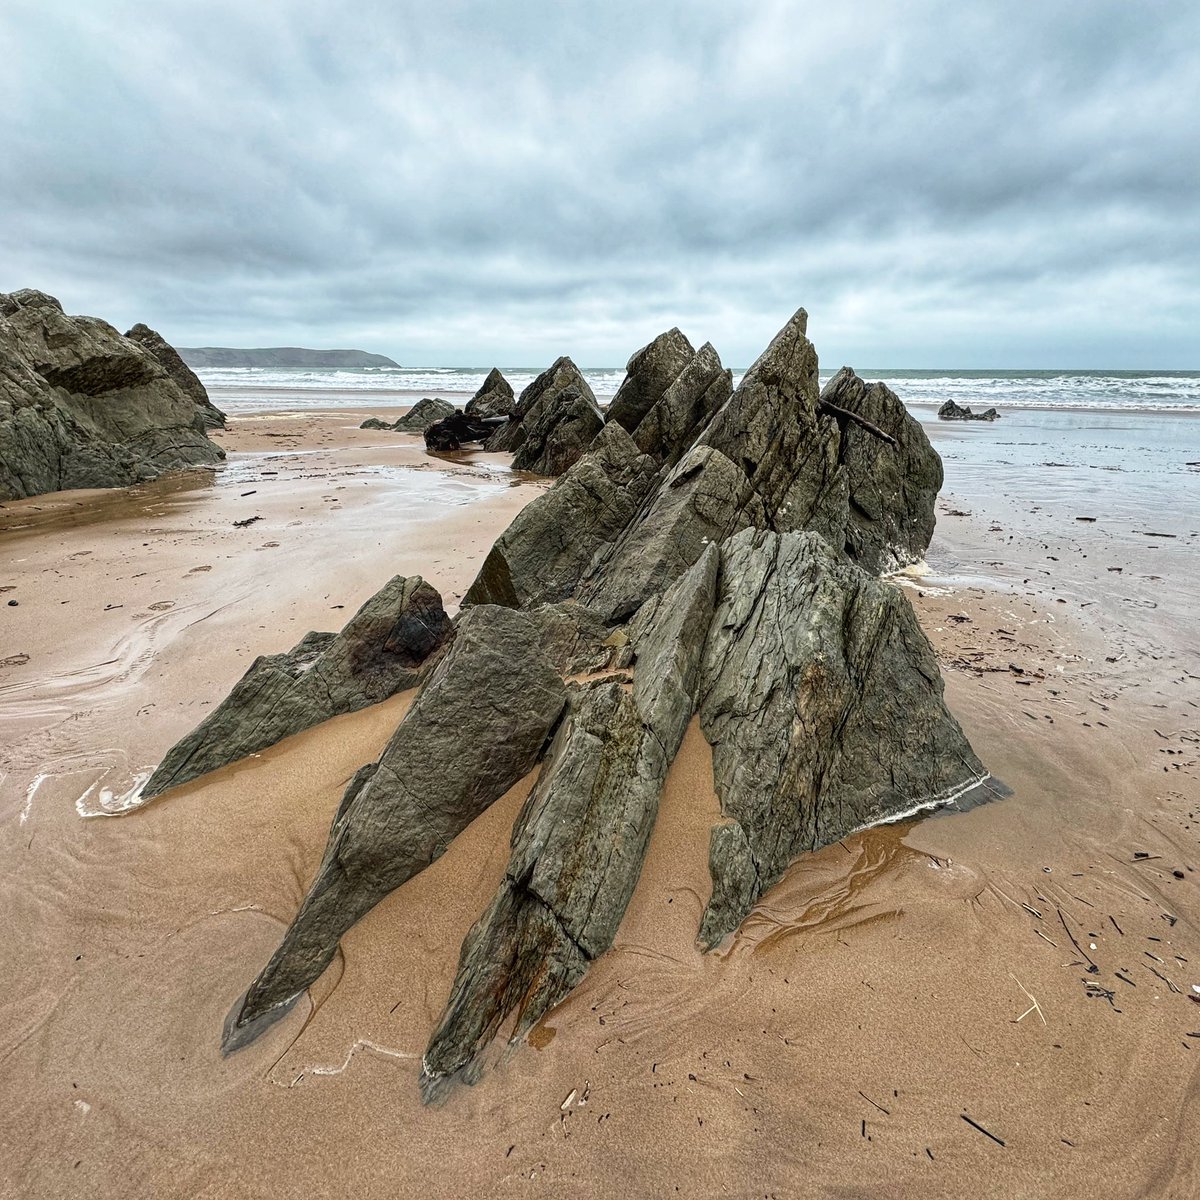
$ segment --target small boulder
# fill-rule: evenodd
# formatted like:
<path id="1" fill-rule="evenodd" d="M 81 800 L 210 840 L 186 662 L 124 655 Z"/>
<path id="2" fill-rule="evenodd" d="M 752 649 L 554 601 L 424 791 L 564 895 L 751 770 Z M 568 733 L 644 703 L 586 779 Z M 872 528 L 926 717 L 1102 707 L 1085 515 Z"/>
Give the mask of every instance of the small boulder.
<path id="1" fill-rule="evenodd" d="M 392 428 L 399 432 L 422 434 L 433 424 L 450 416 L 456 411 L 454 405 L 444 399 L 426 397 L 413 406 L 409 412 L 394 423 Z"/>

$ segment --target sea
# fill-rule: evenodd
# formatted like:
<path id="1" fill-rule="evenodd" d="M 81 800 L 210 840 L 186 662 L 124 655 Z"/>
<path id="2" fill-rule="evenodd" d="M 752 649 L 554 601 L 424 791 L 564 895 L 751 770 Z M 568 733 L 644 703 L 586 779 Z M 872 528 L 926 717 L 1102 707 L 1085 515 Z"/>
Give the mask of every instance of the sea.
<path id="1" fill-rule="evenodd" d="M 909 406 L 938 407 L 949 399 L 978 411 L 994 406 L 998 409 L 1083 409 L 1118 412 L 1200 412 L 1200 371 L 904 370 L 859 370 L 864 379 L 886 382 Z M 291 409 L 327 409 L 332 406 L 392 408 L 426 396 L 442 396 L 456 401 L 475 392 L 491 367 L 443 367 L 439 368 L 374 368 L 326 370 L 245 368 L 204 369 L 198 373 L 217 404 L 234 412 L 276 411 L 283 405 Z M 611 399 L 624 377 L 624 367 L 585 367 L 582 372 L 599 400 Z M 501 369 L 518 395 L 543 367 Z M 734 370 L 735 385 L 745 371 Z M 834 372 L 822 371 L 822 383 Z"/>

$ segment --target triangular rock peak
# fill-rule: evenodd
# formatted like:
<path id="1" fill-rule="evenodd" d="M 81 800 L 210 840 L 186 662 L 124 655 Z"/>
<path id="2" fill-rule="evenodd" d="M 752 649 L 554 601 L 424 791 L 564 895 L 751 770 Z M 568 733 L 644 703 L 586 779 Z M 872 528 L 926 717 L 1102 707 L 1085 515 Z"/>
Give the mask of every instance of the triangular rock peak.
<path id="1" fill-rule="evenodd" d="M 561 359 L 524 391 L 504 432 L 540 458 L 584 448 L 498 538 L 465 600 L 451 643 L 378 762 L 365 765 L 347 789 L 321 867 L 283 943 L 230 1016 L 225 1045 L 241 1045 L 319 976 L 344 932 L 386 894 L 442 853 L 453 836 L 541 760 L 540 774 L 513 828 L 509 862 L 499 890 L 464 941 L 453 988 L 423 1056 L 422 1086 L 427 1099 L 478 1073 L 481 1054 L 511 1016 L 517 1039 L 570 991 L 610 945 L 637 885 L 666 775 L 693 716 L 710 745 L 721 813 L 707 848 L 713 889 L 697 934 L 699 952 L 729 936 L 795 858 L 859 829 L 988 788 L 988 775 L 944 702 L 937 662 L 903 592 L 880 573 L 922 557 L 931 535 L 942 463 L 895 394 L 844 369 L 822 391 L 802 309 L 784 327 L 735 389 L 711 344 L 696 350 L 674 329 L 635 354 L 607 420 L 589 421 L 595 402 L 570 359 Z M 577 416 L 541 423 L 554 408 Z"/>

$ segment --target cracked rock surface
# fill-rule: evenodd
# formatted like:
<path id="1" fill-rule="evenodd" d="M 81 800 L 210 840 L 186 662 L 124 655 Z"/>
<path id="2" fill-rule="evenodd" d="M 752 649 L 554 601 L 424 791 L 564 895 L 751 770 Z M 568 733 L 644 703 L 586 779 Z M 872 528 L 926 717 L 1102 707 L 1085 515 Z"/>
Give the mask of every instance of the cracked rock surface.
<path id="1" fill-rule="evenodd" d="M 463 408 L 466 415 L 480 418 L 508 416 L 514 412 L 516 405 L 513 389 L 498 368 L 492 368 L 480 387 Z"/>
<path id="2" fill-rule="evenodd" d="M 361 607 L 339 634 L 310 632 L 288 653 L 258 657 L 230 693 L 198 727 L 170 749 L 141 792 L 147 799 L 257 752 L 328 719 L 378 703 L 403 690 L 416 686 L 453 634 L 438 592 L 421 578 L 396 576 Z"/>

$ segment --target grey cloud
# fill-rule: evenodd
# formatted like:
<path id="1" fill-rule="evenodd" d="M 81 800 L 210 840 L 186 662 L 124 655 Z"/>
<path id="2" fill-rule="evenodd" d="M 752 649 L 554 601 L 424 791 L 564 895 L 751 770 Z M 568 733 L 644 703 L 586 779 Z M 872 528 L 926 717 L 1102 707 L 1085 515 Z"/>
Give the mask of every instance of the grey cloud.
<path id="1" fill-rule="evenodd" d="M 616 362 L 674 322 L 744 365 L 800 302 L 828 359 L 878 365 L 1200 365 L 1200 21 L 1192 7 L 1166 3 L 908 4 L 725 3 L 538 5 L 500 2 L 431 5 L 268 0 L 245 3 L 13 0 L 0 13 L 0 212 L 0 289 L 42 285 L 76 311 L 94 311 L 122 325 L 146 319 L 178 342 L 358 344 L 413 362 L 538 362 L 565 351 L 591 363 Z"/>

